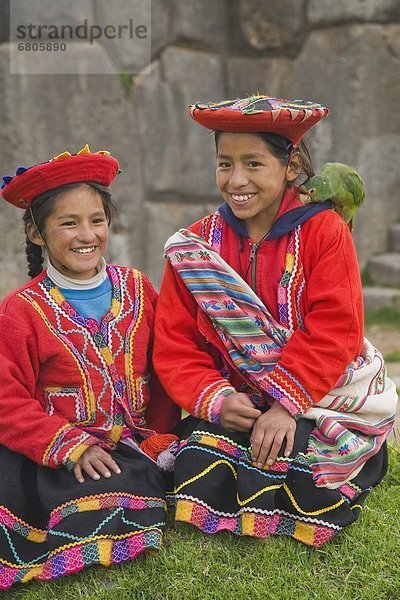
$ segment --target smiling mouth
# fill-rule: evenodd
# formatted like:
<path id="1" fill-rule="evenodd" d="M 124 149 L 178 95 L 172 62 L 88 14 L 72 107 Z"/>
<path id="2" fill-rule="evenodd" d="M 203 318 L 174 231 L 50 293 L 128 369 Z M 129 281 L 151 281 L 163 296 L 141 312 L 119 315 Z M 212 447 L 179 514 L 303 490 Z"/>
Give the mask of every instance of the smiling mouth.
<path id="1" fill-rule="evenodd" d="M 87 254 L 91 253 L 95 251 L 96 247 L 90 247 L 88 248 L 76 248 L 72 249 L 73 252 L 81 254 Z"/>
<path id="2" fill-rule="evenodd" d="M 245 202 L 251 199 L 255 196 L 255 193 L 250 193 L 248 194 L 240 194 L 242 195 L 234 194 L 230 194 L 231 198 L 236 202 Z"/>

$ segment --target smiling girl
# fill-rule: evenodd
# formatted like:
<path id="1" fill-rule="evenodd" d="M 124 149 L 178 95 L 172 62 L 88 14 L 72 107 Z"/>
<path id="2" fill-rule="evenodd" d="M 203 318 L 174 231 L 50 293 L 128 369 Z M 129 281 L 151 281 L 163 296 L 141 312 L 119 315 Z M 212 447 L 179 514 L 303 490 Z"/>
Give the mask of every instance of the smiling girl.
<path id="1" fill-rule="evenodd" d="M 391 428 L 397 399 L 394 384 L 386 378 L 382 357 L 363 336 L 363 308 L 361 283 L 355 250 L 348 227 L 329 202 L 302 205 L 296 183 L 314 174 L 310 157 L 302 137 L 306 131 L 329 113 L 321 104 L 301 100 L 289 101 L 258 95 L 249 98 L 190 106 L 192 118 L 216 134 L 216 182 L 224 202 L 217 211 L 171 237 L 166 244 L 167 263 L 156 314 L 154 362 L 159 378 L 173 400 L 191 415 L 181 425 L 182 439 L 174 468 L 176 519 L 190 523 L 210 534 L 226 529 L 236 534 L 265 538 L 271 535 L 287 535 L 312 546 L 320 546 L 357 519 L 369 490 L 385 475 L 387 464 L 385 440 Z"/>
<path id="2" fill-rule="evenodd" d="M 150 360 L 156 292 L 147 278 L 135 269 L 106 264 L 104 260 L 114 208 L 108 187 L 118 172 L 118 162 L 106 152 L 90 153 L 88 146 L 76 155 L 65 153 L 49 161 L 26 169 L 20 166 L 15 176 L 3 178 L 2 194 L 5 200 L 25 210 L 26 251 L 31 281 L 9 295 L 0 306 L 0 354 L 1 366 L 0 407 L 0 458 L 3 470 L 0 488 L 0 589 L 31 579 L 54 579 L 93 564 L 107 565 L 131 560 L 146 550 L 160 548 L 165 518 L 164 479 L 159 467 L 160 460 L 165 467 L 168 454 L 164 452 L 176 438 L 166 433 L 179 419 L 179 410 L 171 403 L 154 375 Z"/>

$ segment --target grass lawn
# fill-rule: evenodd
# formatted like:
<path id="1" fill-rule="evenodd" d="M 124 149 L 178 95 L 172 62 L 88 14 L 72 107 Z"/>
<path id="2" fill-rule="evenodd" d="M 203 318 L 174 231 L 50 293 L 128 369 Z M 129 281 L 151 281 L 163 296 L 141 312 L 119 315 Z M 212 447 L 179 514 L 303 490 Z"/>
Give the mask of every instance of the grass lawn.
<path id="1" fill-rule="evenodd" d="M 365 312 L 365 323 L 366 327 L 373 325 L 379 325 L 384 328 L 386 327 L 394 329 L 400 330 L 400 311 L 393 307 L 384 307 L 376 310 Z"/>
<path id="2" fill-rule="evenodd" d="M 400 598 L 400 455 L 390 449 L 390 470 L 384 482 L 370 493 L 359 521 L 350 527 L 322 549 L 313 549 L 287 538 L 272 538 L 267 541 L 236 537 L 229 533 L 207 536 L 186 525 L 170 525 L 165 537 L 164 547 L 158 555 L 142 557 L 130 564 L 111 568 L 95 567 L 51 583 L 33 582 L 18 586 L 2 594 L 2 599 L 47 600 L 218 600 L 313 600 L 370 600 L 396 600 Z"/>

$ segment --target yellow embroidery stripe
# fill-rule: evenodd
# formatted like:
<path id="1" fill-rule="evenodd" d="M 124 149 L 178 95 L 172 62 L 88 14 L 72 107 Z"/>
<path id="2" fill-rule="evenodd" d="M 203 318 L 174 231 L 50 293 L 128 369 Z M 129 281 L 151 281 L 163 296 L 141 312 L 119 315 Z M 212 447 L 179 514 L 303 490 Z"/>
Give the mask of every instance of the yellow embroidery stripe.
<path id="1" fill-rule="evenodd" d="M 237 473 L 229 462 L 223 459 L 216 461 L 205 469 L 202 472 L 188 480 L 184 482 L 174 489 L 174 493 L 176 493 L 182 489 L 182 488 L 199 479 L 207 474 L 216 467 L 220 464 L 226 464 L 231 470 L 236 480 L 237 478 Z"/>
<path id="2" fill-rule="evenodd" d="M 295 260 L 295 255 L 292 253 L 287 253 L 286 258 L 285 265 L 285 269 L 289 272 L 291 273 L 292 272 Z"/>
<path id="3" fill-rule="evenodd" d="M 184 482 L 173 491 L 176 493 L 184 487 L 206 475 L 212 470 L 221 464 L 226 464 L 230 469 L 235 479 L 237 480 L 237 474 L 235 470 L 229 462 L 221 459 L 215 462 L 211 465 L 205 469 L 199 474 L 188 480 Z M 237 494 L 237 501 L 240 506 L 243 506 L 262 494 L 273 489 L 279 489 L 282 484 L 272 485 L 264 488 L 258 491 L 254 494 L 245 500 L 241 500 Z"/>
<path id="4" fill-rule="evenodd" d="M 88 417 L 87 421 L 83 421 L 79 424 L 90 424 L 92 416 L 95 409 L 95 398 L 93 392 L 90 393 L 86 377 L 84 372 L 78 360 L 71 350 L 63 341 L 51 328 L 48 319 L 36 301 L 30 299 L 19 293 L 18 296 L 27 302 L 38 312 L 49 331 L 54 337 L 56 337 L 75 362 L 82 378 L 86 407 Z"/>
<path id="5" fill-rule="evenodd" d="M 283 486 L 281 485 L 283 484 L 278 484 L 269 486 L 263 488 L 245 500 L 241 501 L 239 497 L 237 494 L 237 499 L 238 503 L 240 506 L 244 506 L 259 496 L 266 492 L 270 491 L 274 489 L 278 489 Z"/>
<path id="6" fill-rule="evenodd" d="M 150 526 L 148 527 L 136 532 L 131 532 L 120 535 L 102 535 L 89 538 L 62 546 L 49 553 L 47 560 L 42 563 L 25 563 L 23 566 L 14 564 L 0 558 L 0 564 L 19 569 L 23 569 L 31 567 L 37 570 L 37 567 L 42 567 L 48 562 L 51 557 L 57 554 L 61 551 L 95 541 L 106 542 L 110 540 L 118 540 L 123 539 L 141 534 L 150 530 L 159 532 L 162 537 L 163 532 L 160 528 Z"/>
<path id="7" fill-rule="evenodd" d="M 136 382 L 134 374 L 133 359 L 134 351 L 133 353 L 134 340 L 135 334 L 141 322 L 144 309 L 144 290 L 142 274 L 138 270 L 133 270 L 132 274 L 133 280 L 137 279 L 139 283 L 139 313 L 133 329 L 130 335 L 129 344 L 129 354 L 125 356 L 125 364 L 130 383 L 132 397 L 131 401 L 133 407 L 136 411 L 137 403 Z M 135 286 L 133 283 L 132 289 L 135 290 Z"/>
<path id="8" fill-rule="evenodd" d="M 91 445 L 86 444 L 83 442 L 78 444 L 69 454 L 69 460 L 70 460 L 74 463 L 76 463 L 80 457 L 90 446 Z M 91 434 L 86 434 L 89 435 Z"/>
<path id="9" fill-rule="evenodd" d="M 43 464 L 46 465 L 49 452 L 54 445 L 57 439 L 62 433 L 62 432 L 67 429 L 72 427 L 71 426 L 68 422 L 68 424 L 63 425 L 56 433 L 50 443 L 47 447 L 43 455 L 42 460 Z"/>
<path id="10" fill-rule="evenodd" d="M 350 507 L 351 509 L 352 510 L 356 508 L 359 508 L 360 510 L 364 510 L 363 509 L 362 505 L 356 504 Z"/>
<path id="11" fill-rule="evenodd" d="M 273 489 L 278 489 L 282 486 L 291 500 L 293 505 L 299 513 L 309 516 L 318 515 L 328 512 L 338 507 L 344 503 L 344 499 L 342 499 L 333 505 L 314 511 L 304 511 L 297 503 L 293 495 L 285 482 L 284 484 L 276 484 L 263 488 L 245 500 L 241 500 L 237 495 L 237 501 L 240 506 L 244 506 L 252 500 L 264 493 Z M 237 473 L 228 461 L 221 459 L 210 465 L 200 473 L 176 487 L 174 493 L 178 492 L 183 488 L 206 475 L 220 464 L 226 464 L 232 472 L 235 479 L 237 480 Z"/>
<path id="12" fill-rule="evenodd" d="M 28 523 L 24 521 L 18 517 L 6 507 L 4 505 L 0 505 L 0 508 L 16 521 L 22 525 L 26 527 L 32 532 L 34 532 L 40 534 L 47 534 L 46 530 L 42 530 L 34 527 Z"/>
<path id="13" fill-rule="evenodd" d="M 344 503 L 344 499 L 342 499 L 335 504 L 315 511 L 303 511 L 297 503 L 293 495 L 286 484 L 282 484 L 284 489 L 291 500 L 293 505 L 299 513 L 309 516 L 318 515 L 328 512 L 338 507 Z"/>
<path id="14" fill-rule="evenodd" d="M 106 498 L 111 496 L 116 497 L 122 496 L 123 497 L 128 497 L 132 499 L 143 500 L 160 501 L 166 504 L 163 498 L 151 496 L 149 497 L 138 496 L 127 492 L 105 492 L 105 493 L 86 496 L 76 499 L 71 500 L 59 506 L 53 510 L 50 514 L 50 518 L 56 513 L 61 510 L 73 504 L 79 505 L 83 501 L 99 499 Z"/>
<path id="15" fill-rule="evenodd" d="M 296 273 L 291 288 L 292 286 L 294 300 L 292 300 L 292 313 L 294 313 L 296 317 L 297 323 L 298 324 L 300 320 L 299 319 L 299 312 L 297 304 L 297 296 L 299 287 L 299 283 L 303 273 L 303 268 L 301 267 Z"/>

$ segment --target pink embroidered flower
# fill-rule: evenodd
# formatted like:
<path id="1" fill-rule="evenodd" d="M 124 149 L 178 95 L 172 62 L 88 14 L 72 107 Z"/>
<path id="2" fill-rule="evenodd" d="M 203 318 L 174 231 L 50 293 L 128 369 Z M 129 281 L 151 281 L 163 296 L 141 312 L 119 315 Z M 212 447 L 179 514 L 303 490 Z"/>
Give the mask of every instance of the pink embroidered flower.
<path id="1" fill-rule="evenodd" d="M 348 443 L 345 443 L 339 448 L 338 453 L 341 457 L 342 456 L 346 455 L 350 453 L 350 448 Z"/>

